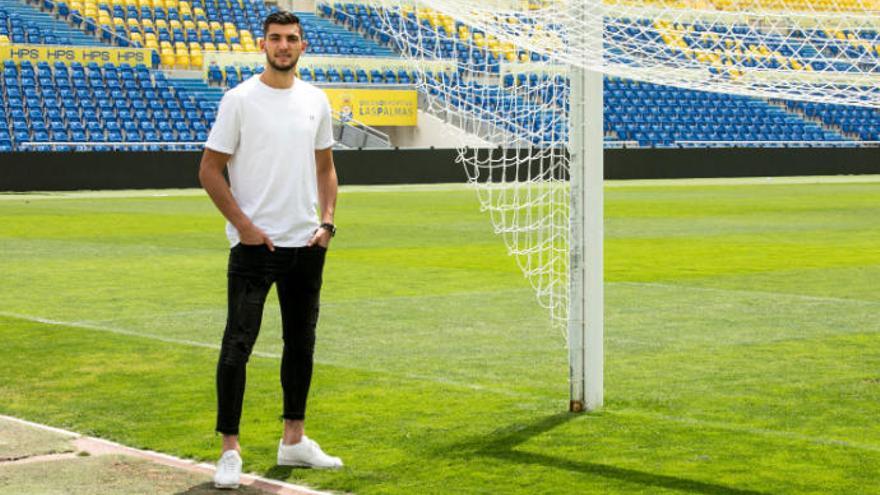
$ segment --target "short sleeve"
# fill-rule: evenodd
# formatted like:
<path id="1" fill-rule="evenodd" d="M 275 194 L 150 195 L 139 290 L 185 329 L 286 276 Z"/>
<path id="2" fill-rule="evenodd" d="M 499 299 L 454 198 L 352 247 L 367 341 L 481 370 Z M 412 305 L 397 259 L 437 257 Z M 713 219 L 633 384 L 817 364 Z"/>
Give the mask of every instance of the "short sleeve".
<path id="1" fill-rule="evenodd" d="M 240 128 L 241 120 L 238 102 L 228 91 L 221 100 L 218 110 L 216 118 L 204 147 L 223 153 L 232 154 L 237 150 L 239 142 Z"/>
<path id="2" fill-rule="evenodd" d="M 332 112 L 329 100 L 323 92 L 321 92 L 322 106 L 320 120 L 315 138 L 315 142 L 314 145 L 316 150 L 323 150 L 331 147 L 336 143 L 333 137 L 332 118 Z"/>

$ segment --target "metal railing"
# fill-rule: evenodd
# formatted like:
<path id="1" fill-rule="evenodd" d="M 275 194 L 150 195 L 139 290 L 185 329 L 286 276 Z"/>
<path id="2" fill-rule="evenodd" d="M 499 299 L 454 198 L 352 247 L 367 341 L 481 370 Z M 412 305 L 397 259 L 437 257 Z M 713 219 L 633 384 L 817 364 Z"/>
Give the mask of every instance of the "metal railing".
<path id="1" fill-rule="evenodd" d="M 389 136 L 379 130 L 362 123 L 352 118 L 344 116 L 334 111 L 333 114 L 334 139 L 341 145 L 347 148 L 391 148 L 392 144 Z"/>

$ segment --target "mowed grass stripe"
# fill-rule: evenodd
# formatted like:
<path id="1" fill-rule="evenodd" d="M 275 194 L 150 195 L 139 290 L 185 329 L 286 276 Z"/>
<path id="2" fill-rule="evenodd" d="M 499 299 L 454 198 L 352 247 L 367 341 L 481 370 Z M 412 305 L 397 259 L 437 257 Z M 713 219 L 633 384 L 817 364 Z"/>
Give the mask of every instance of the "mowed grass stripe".
<path id="1" fill-rule="evenodd" d="M 724 424 L 710 424 L 628 414 L 573 415 L 554 413 L 547 405 L 529 404 L 485 391 L 469 392 L 385 376 L 319 366 L 309 432 L 347 454 L 348 468 L 338 473 L 292 471 L 271 466 L 278 424 L 269 412 L 277 408 L 276 360 L 255 358 L 250 367 L 251 386 L 246 403 L 249 469 L 339 490 L 379 493 L 401 489 L 388 474 L 404 475 L 405 489 L 437 493 L 524 490 L 534 493 L 579 490 L 583 492 L 720 493 L 817 493 L 831 486 L 849 489 L 873 489 L 876 479 L 863 484 L 839 473 L 843 470 L 875 475 L 880 453 L 828 439 L 750 431 Z M 202 348 L 184 352 L 177 346 L 160 343 L 140 343 L 123 336 L 95 339 L 84 329 L 65 332 L 35 324 L 3 322 L 0 332 L 13 349 L 38 367 L 28 384 L 46 402 L 28 411 L 29 416 L 58 423 L 140 447 L 155 448 L 178 455 L 210 458 L 216 445 L 209 433 L 213 397 L 197 384 L 173 381 L 177 373 L 201 375 L 212 369 L 214 354 Z M 374 414 L 386 415 L 388 406 L 395 408 L 395 428 L 373 424 Z M 818 471 L 790 461 L 793 456 L 814 466 L 833 458 L 835 470 Z M 6 405 L 20 406 L 6 387 L 0 387 Z M 505 424 L 497 424 L 497 411 L 505 411 Z M 764 452 L 761 463 L 754 463 L 754 452 Z M 425 470 L 425 465 L 440 465 L 442 470 Z M 128 357 L 135 349 L 140 357 L 134 362 Z"/>
<path id="2" fill-rule="evenodd" d="M 810 436 L 787 431 L 756 428 L 715 421 L 705 421 L 684 417 L 676 417 L 639 410 L 621 409 L 606 410 L 605 414 L 616 414 L 651 418 L 655 420 L 669 421 L 760 435 L 769 435 L 815 443 L 848 447 L 858 449 L 880 452 L 880 446 L 853 442 L 844 440 Z M 61 322 L 26 316 L 0 313 L 0 318 L 20 320 L 30 323 L 37 323 L 53 327 L 58 331 L 71 331 L 75 329 L 90 331 L 108 332 L 114 334 L 143 339 L 155 340 L 162 343 L 188 347 L 198 347 L 217 351 L 220 347 L 216 344 L 175 339 L 154 335 L 144 334 L 120 328 L 95 325 L 89 322 Z M 429 376 L 398 375 L 407 380 L 437 382 L 450 386 L 475 389 L 505 395 L 527 397 L 527 395 L 509 390 L 477 386 L 473 384 L 452 383 Z M 348 368 L 371 373 L 388 373 L 388 370 L 375 370 L 359 368 L 318 360 L 317 364 L 335 367 Z M 280 354 L 254 352 L 254 356 L 267 359 L 280 360 Z"/>
<path id="3" fill-rule="evenodd" d="M 880 268 L 872 248 L 880 246 L 877 222 L 879 185 L 873 183 L 608 187 L 607 200 L 606 389 L 605 413 L 567 416 L 567 355 L 562 335 L 552 327 L 470 190 L 398 190 L 379 192 L 342 191 L 339 210 L 341 230 L 328 260 L 317 353 L 320 364 L 310 420 L 313 436 L 351 463 L 345 473 L 308 473 L 272 469 L 279 402 L 277 358 L 254 357 L 248 395 L 246 462 L 272 476 L 355 493 L 876 493 L 878 478 L 873 420 L 878 414 L 878 321 L 875 306 L 838 299 L 880 300 L 875 287 Z M 205 196 L 186 197 L 74 199 L 62 201 L 4 201 L 0 206 L 0 238 L 0 270 L 10 282 L 0 289 L 1 311 L 100 326 L 217 345 L 224 322 L 226 246 L 221 219 Z M 116 439 L 145 442 L 160 450 L 211 460 L 218 444 L 212 435 L 214 348 L 198 348 L 79 329 L 27 330 L 32 323 L 0 320 L 0 330 L 26 339 L 0 348 L 0 409 L 62 426 L 72 421 Z M 277 306 L 270 295 L 257 352 L 278 356 L 280 344 Z"/>

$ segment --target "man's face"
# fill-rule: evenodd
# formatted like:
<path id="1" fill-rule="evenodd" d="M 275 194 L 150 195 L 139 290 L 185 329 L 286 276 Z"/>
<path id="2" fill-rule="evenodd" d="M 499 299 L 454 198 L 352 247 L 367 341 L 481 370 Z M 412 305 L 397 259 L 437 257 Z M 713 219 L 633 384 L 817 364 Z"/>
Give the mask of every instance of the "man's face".
<path id="1" fill-rule="evenodd" d="M 270 24 L 264 38 L 260 43 L 261 50 L 265 52 L 268 64 L 277 71 L 287 72 L 295 68 L 300 54 L 306 49 L 306 44 L 301 37 L 301 27 L 297 24 L 289 24 L 285 25 L 277 24 Z"/>

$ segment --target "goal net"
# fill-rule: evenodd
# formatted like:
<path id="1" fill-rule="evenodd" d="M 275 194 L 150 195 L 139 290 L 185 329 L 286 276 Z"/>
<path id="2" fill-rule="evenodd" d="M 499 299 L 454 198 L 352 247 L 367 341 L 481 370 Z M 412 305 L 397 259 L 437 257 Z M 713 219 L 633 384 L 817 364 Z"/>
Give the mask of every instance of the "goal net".
<path id="1" fill-rule="evenodd" d="M 597 74 L 689 89 L 759 97 L 880 108 L 880 0 L 363 0 L 358 4 L 338 4 L 334 15 L 369 36 L 393 46 L 418 69 L 417 85 L 426 98 L 427 111 L 481 138 L 487 145 L 479 149 L 459 142 L 458 160 L 463 163 L 496 232 L 500 234 L 557 326 L 571 339 L 572 310 L 583 294 L 572 295 L 575 253 L 584 239 L 574 239 L 585 212 L 572 210 L 572 197 L 581 197 L 572 178 L 584 164 L 582 154 L 598 156 L 601 181 L 602 80 L 584 92 L 584 74 Z M 434 72 L 427 61 L 455 60 L 456 71 Z M 599 120 L 599 142 L 584 135 L 585 129 L 597 130 L 589 119 Z M 601 244 L 601 216 L 597 228 Z M 601 185 L 592 192 L 601 196 Z M 598 264 L 601 278 L 601 249 Z"/>

